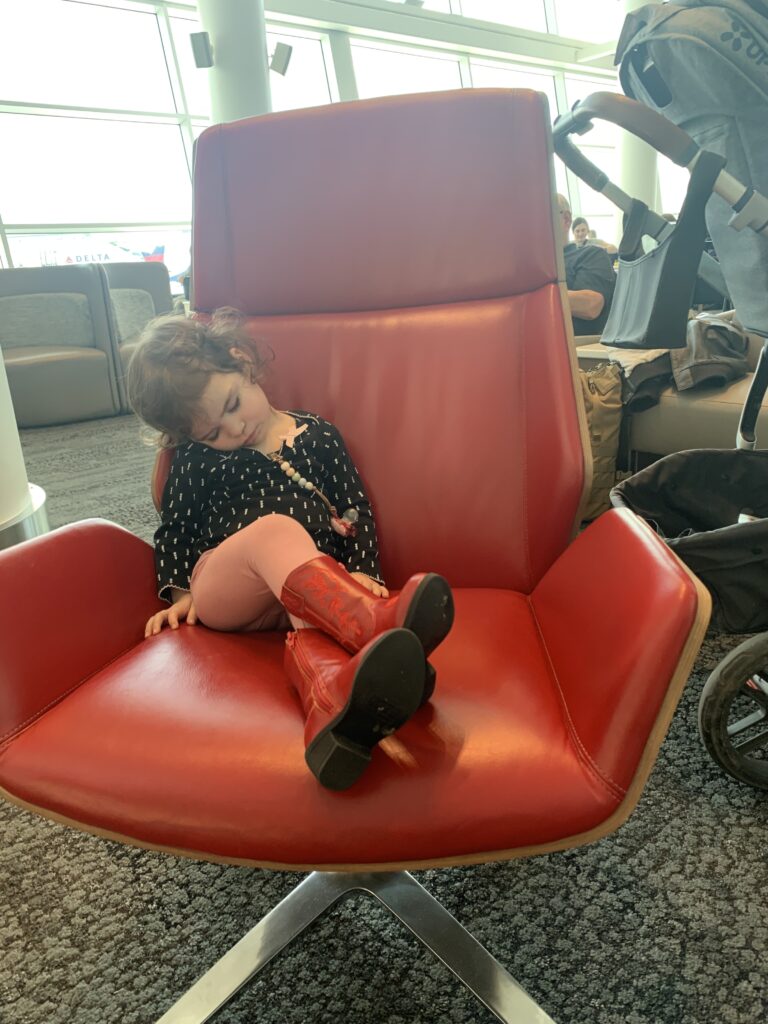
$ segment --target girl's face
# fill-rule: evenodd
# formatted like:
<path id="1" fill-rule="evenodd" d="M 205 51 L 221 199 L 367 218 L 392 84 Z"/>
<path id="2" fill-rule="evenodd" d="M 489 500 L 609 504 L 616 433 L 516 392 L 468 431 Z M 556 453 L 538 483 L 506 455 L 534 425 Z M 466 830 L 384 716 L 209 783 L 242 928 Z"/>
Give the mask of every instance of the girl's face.
<path id="1" fill-rule="evenodd" d="M 587 240 L 589 228 L 586 224 L 579 224 L 573 231 L 574 238 L 577 244 L 582 244 Z"/>
<path id="2" fill-rule="evenodd" d="M 201 397 L 193 424 L 192 439 L 217 450 L 228 451 L 262 442 L 273 424 L 275 415 L 264 392 L 258 383 L 251 383 L 240 373 L 222 373 L 212 374 Z"/>

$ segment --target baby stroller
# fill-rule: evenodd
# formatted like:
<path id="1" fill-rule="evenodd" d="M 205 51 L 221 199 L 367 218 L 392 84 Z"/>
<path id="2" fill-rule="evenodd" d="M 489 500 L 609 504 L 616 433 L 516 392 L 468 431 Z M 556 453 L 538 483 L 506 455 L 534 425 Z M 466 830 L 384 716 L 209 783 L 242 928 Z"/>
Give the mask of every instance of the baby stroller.
<path id="1" fill-rule="evenodd" d="M 726 159 L 729 172 L 764 196 L 768 194 L 768 1 L 763 0 L 673 0 L 639 7 L 626 16 L 614 58 L 625 95 L 658 112 L 689 135 L 697 145 Z M 743 211 L 736 209 L 734 216 L 726 203 L 714 196 L 705 208 L 708 230 L 722 266 L 739 319 L 750 332 L 765 333 L 768 328 L 768 238 L 764 234 L 731 229 L 742 213 L 747 216 L 751 200 L 749 191 L 743 197 Z"/>
<path id="2" fill-rule="evenodd" d="M 768 451 L 756 451 L 755 424 L 768 383 L 768 342 L 765 343 L 741 417 L 735 450 L 695 450 L 669 455 L 615 486 L 610 496 L 614 506 L 628 507 L 647 520 L 708 587 L 713 599 L 712 625 L 729 634 L 768 629 Z M 707 751 L 729 775 L 756 788 L 768 789 L 768 632 L 761 632 L 739 645 L 714 668 L 703 689 L 699 705 L 699 730 Z"/>
<path id="3" fill-rule="evenodd" d="M 647 520 L 708 587 L 713 598 L 713 626 L 733 634 L 768 629 L 768 452 L 756 450 L 755 426 L 768 382 L 768 340 L 762 352 L 740 420 L 736 450 L 695 450 L 669 455 L 617 485 L 610 494 L 613 505 L 628 507 Z M 701 694 L 698 726 L 706 749 L 726 773 L 753 786 L 768 789 L 768 631 L 747 640 L 727 656 L 711 674 Z M 595 93 L 554 124 L 554 149 L 572 171 L 630 216 L 638 217 L 637 205 L 577 150 L 568 136 L 588 132 L 593 118 L 604 118 L 636 134 L 679 165 L 691 170 L 704 155 L 692 138 L 661 115 L 629 99 L 606 93 Z M 659 293 L 646 293 L 645 303 L 652 313 L 640 316 L 639 305 L 629 311 L 628 322 L 622 327 L 623 308 L 614 308 L 602 341 L 643 348 L 685 346 L 688 310 L 698 274 L 726 295 L 721 269 L 702 252 L 705 231 L 702 206 L 699 228 L 677 239 L 674 267 L 674 294 L 659 299 Z M 711 189 L 734 209 L 733 227 L 751 229 L 768 237 L 768 200 L 726 172 L 724 159 L 711 167 Z M 652 236 L 662 245 L 669 242 L 676 226 L 643 207 L 640 233 Z M 620 257 L 615 300 L 619 297 L 623 261 Z M 663 270 L 656 283 L 663 285 Z"/>

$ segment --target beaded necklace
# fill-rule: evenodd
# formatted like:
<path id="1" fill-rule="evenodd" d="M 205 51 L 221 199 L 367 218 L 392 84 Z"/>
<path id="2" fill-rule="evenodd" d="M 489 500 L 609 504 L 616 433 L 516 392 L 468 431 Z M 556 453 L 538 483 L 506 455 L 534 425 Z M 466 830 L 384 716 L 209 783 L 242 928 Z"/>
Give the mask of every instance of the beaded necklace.
<path id="1" fill-rule="evenodd" d="M 286 434 L 277 436 L 282 443 L 280 448 L 275 452 L 269 453 L 265 456 L 278 466 L 291 481 L 321 500 L 328 510 L 332 529 L 343 537 L 356 536 L 356 524 L 359 518 L 358 512 L 350 507 L 340 518 L 336 508 L 315 483 L 302 476 L 285 457 L 284 452 L 286 445 L 293 450 L 296 437 L 307 429 L 306 423 L 301 426 L 292 428 Z"/>

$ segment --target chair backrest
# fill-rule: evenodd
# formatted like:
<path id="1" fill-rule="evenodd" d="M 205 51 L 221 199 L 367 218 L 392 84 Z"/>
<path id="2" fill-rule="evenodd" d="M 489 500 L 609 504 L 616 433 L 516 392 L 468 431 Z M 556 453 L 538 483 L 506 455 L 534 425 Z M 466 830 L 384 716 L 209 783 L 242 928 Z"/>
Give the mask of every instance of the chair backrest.
<path id="1" fill-rule="evenodd" d="M 6 352 L 16 348 L 51 347 L 97 348 L 111 353 L 111 333 L 107 302 L 106 279 L 100 265 L 90 265 L 19 268 L 0 271 L 0 347 Z"/>
<path id="2" fill-rule="evenodd" d="M 168 270 L 164 263 L 152 262 L 121 262 L 104 264 L 116 323 L 118 343 L 122 344 L 135 338 L 153 317 L 171 311 L 173 304 Z"/>
<path id="3" fill-rule="evenodd" d="M 150 488 L 152 500 L 156 510 L 160 512 L 161 508 L 163 491 L 168 478 L 175 449 L 173 448 L 160 448 L 156 455 L 151 476 Z"/>
<path id="4" fill-rule="evenodd" d="M 265 388 L 278 407 L 312 410 L 338 424 L 376 507 L 384 572 L 393 586 L 420 567 L 444 573 L 456 586 L 504 586 L 527 593 L 570 541 L 585 487 L 585 422 L 578 401 L 570 322 L 564 315 L 562 248 L 555 220 L 550 125 L 545 97 L 527 90 L 468 90 L 357 102 L 254 118 L 210 128 L 199 138 L 196 152 L 193 236 L 193 295 L 197 312 L 232 305 L 247 314 L 251 332 L 276 354 Z"/>

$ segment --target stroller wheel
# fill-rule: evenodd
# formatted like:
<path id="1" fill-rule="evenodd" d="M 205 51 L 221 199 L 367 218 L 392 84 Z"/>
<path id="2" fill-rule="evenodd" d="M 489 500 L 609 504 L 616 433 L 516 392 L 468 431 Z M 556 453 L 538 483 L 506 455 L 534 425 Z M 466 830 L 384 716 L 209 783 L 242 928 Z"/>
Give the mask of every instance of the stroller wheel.
<path id="1" fill-rule="evenodd" d="M 763 633 L 749 639 L 730 652 L 711 673 L 702 692 L 699 707 L 699 729 L 705 747 L 716 762 L 733 778 L 760 789 L 768 789 L 768 633 Z"/>

